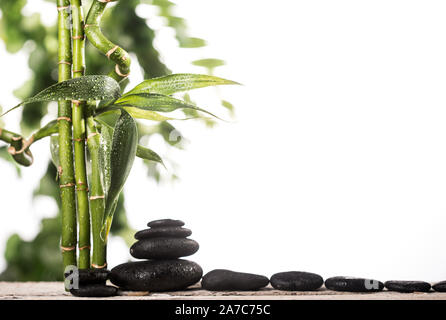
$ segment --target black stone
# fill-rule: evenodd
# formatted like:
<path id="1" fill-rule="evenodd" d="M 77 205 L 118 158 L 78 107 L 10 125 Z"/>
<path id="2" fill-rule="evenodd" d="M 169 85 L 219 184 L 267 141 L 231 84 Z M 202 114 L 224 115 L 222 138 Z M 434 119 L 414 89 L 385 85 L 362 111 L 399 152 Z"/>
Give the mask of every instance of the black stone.
<path id="1" fill-rule="evenodd" d="M 390 291 L 395 291 L 403 293 L 422 292 L 426 292 L 430 291 L 431 287 L 432 286 L 428 283 L 423 281 L 399 281 L 394 280 L 390 281 L 386 281 L 385 283 L 385 287 Z"/>
<path id="2" fill-rule="evenodd" d="M 376 280 L 360 278 L 346 277 L 334 277 L 326 279 L 325 283 L 325 287 L 330 290 L 338 291 L 353 292 L 375 292 L 383 290 L 384 286 L 382 282 Z"/>
<path id="3" fill-rule="evenodd" d="M 287 272 L 276 273 L 272 276 L 270 280 L 271 285 L 276 289 L 280 290 L 291 291 L 310 291 L 319 289 L 323 284 L 323 279 L 320 275 L 312 273 L 306 272 L 291 271 Z"/>
<path id="4" fill-rule="evenodd" d="M 152 228 L 165 227 L 179 227 L 184 226 L 185 223 L 184 222 L 180 220 L 166 219 L 162 219 L 158 220 L 155 220 L 148 223 L 147 226 Z"/>
<path id="5" fill-rule="evenodd" d="M 113 286 L 108 286 L 101 284 L 91 284 L 89 285 L 79 286 L 79 289 L 71 289 L 70 292 L 73 295 L 79 297 L 107 297 L 116 296 L 118 293 L 118 288 L 117 288 Z"/>
<path id="6" fill-rule="evenodd" d="M 231 271 L 229 270 L 217 269 L 207 273 L 203 278 L 201 284 L 202 288 L 211 291 L 252 291 L 257 290 L 264 287 L 269 284 L 269 279 L 265 276 L 247 273 L 237 272 Z"/>
<path id="7" fill-rule="evenodd" d="M 139 240 L 143 239 L 147 239 L 161 237 L 182 238 L 186 238 L 192 234 L 192 231 L 186 228 L 178 227 L 160 227 L 156 228 L 153 228 L 142 230 L 138 232 L 135 234 L 135 238 Z"/>
<path id="8" fill-rule="evenodd" d="M 79 283 L 80 285 L 87 284 L 105 284 L 105 283 L 108 278 L 110 271 L 105 269 L 88 269 L 84 270 L 79 270 Z"/>
<path id="9" fill-rule="evenodd" d="M 181 238 L 154 238 L 152 239 L 146 239 L 138 241 L 131 246 L 130 250 L 130 254 L 134 257 L 138 259 L 170 259 L 182 257 L 189 256 L 197 252 L 199 248 L 199 244 L 195 241 L 191 239 Z"/>
<path id="10" fill-rule="evenodd" d="M 439 282 L 433 285 L 432 287 L 435 291 L 440 292 L 446 292 L 446 281 L 443 281 Z"/>
<path id="11" fill-rule="evenodd" d="M 202 273 L 202 269 L 197 263 L 186 260 L 177 259 L 173 260 L 156 260 L 133 262 L 125 263 L 117 266 L 111 270 L 110 279 L 112 283 L 125 290 L 136 291 L 169 291 L 182 290 L 196 283 L 201 279 Z"/>

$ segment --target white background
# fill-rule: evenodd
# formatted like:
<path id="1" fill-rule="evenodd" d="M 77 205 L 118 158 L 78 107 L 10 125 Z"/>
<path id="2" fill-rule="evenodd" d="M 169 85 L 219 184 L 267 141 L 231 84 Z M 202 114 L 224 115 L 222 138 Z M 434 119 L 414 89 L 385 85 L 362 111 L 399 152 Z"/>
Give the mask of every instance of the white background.
<path id="1" fill-rule="evenodd" d="M 298 270 L 320 273 L 324 278 L 337 275 L 374 277 L 380 280 L 403 279 L 442 280 L 446 278 L 446 34 L 446 3 L 442 1 L 379 0 L 325 1 L 192 0 L 178 2 L 177 13 L 189 22 L 191 34 L 208 40 L 208 46 L 201 50 L 181 50 L 162 20 L 151 18 L 150 23 L 161 37 L 156 44 L 166 62 L 174 72 L 203 72 L 201 68 L 190 66 L 190 60 L 213 57 L 226 59 L 227 65 L 216 70 L 217 75 L 241 82 L 245 86 L 221 89 L 220 94 L 236 106 L 236 120 L 232 123 L 221 123 L 212 131 L 192 121 L 177 124 L 190 141 L 186 151 L 166 151 L 160 142 L 150 146 L 161 153 L 173 157 L 180 167 L 175 169 L 182 179 L 176 183 L 157 185 L 146 177 L 144 166 L 137 162 L 126 187 L 127 207 L 132 228 L 142 229 L 149 220 L 167 217 L 183 219 L 201 246 L 199 253 L 189 258 L 200 263 L 205 272 L 215 268 L 226 268 L 269 275 L 279 271 Z M 18 180 L 12 167 L 2 163 L 0 190 L 2 206 L 0 229 L 0 253 L 9 234 L 17 232 L 28 240 L 35 236 L 40 217 L 55 215 L 56 206 L 49 199 L 28 200 L 47 162 L 45 155 L 49 146 L 43 141 L 32 147 L 37 160 L 33 168 L 23 170 L 23 179 Z M 25 57 L 8 55 L 0 44 L 1 105 L 11 107 L 18 101 L 10 93 L 28 77 Z M 202 89 L 193 96 L 200 104 L 227 118 L 212 89 Z M 109 257 L 111 267 L 131 257 L 123 241 L 111 239 Z M 27 14 L 41 9 L 48 24 L 55 20 L 55 9 L 47 2 L 33 1 L 26 8 Z M 143 16 L 152 17 L 154 8 L 142 5 L 137 11 Z M 5 119 L 17 123 L 17 114 Z M 134 82 L 141 80 L 136 67 Z"/>

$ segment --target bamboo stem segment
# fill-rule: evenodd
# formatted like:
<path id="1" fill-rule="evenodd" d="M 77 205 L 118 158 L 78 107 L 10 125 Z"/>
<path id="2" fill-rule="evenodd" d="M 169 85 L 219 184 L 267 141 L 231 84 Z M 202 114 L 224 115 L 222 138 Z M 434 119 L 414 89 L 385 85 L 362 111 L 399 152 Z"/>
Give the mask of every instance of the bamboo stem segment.
<path id="1" fill-rule="evenodd" d="M 68 248 L 76 246 L 77 240 L 76 209 L 75 197 L 72 140 L 72 129 L 70 121 L 63 121 L 70 118 L 72 114 L 71 105 L 70 101 L 58 101 L 58 108 L 59 148 L 59 160 L 61 168 L 60 173 L 60 186 L 67 186 L 60 188 L 62 218 L 62 232 L 61 247 Z M 70 6 L 69 0 L 57 0 L 58 20 L 58 64 L 59 82 L 67 80 L 71 78 L 71 63 L 72 59 L 71 48 L 71 22 L 69 10 Z M 76 255 L 76 250 L 62 250 L 63 261 L 64 267 L 71 265 L 77 266 Z"/>
<path id="2" fill-rule="evenodd" d="M 104 268 L 106 265 L 106 241 L 101 238 L 102 223 L 105 207 L 105 199 L 103 187 L 101 179 L 101 174 L 99 165 L 99 157 L 100 139 L 92 113 L 87 116 L 87 131 L 88 135 L 87 142 L 91 163 L 90 196 L 90 203 L 92 227 L 93 246 L 92 259 L 92 268 Z M 88 103 L 89 112 L 92 112 L 96 105 Z"/>
<path id="3" fill-rule="evenodd" d="M 100 20 L 108 2 L 112 1 L 100 0 L 94 0 L 88 13 L 85 26 L 85 34 L 90 42 L 109 59 L 116 63 L 115 68 L 108 75 L 117 81 L 124 80 L 130 73 L 130 57 L 126 51 L 106 38 L 103 34 L 100 28 Z"/>
<path id="4" fill-rule="evenodd" d="M 78 243 L 79 251 L 79 269 L 88 269 L 90 266 L 90 221 L 87 178 L 86 167 L 85 140 L 85 119 L 84 115 L 85 107 L 85 102 L 73 100 L 72 105 L 73 138 L 74 144 L 74 163 L 76 183 L 76 187 L 77 209 L 79 225 L 79 239 Z M 85 65 L 85 45 L 83 27 L 82 0 L 71 0 L 72 23 L 73 55 L 73 79 L 84 75 Z"/>

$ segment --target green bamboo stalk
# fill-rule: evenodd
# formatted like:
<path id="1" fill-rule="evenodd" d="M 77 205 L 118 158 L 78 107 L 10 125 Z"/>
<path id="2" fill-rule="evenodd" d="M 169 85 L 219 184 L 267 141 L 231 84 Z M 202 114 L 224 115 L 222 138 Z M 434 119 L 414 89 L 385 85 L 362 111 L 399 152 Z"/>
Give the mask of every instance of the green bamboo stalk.
<path id="1" fill-rule="evenodd" d="M 79 239 L 78 243 L 79 253 L 79 269 L 88 269 L 90 266 L 90 222 L 87 175 L 86 171 L 85 138 L 85 119 L 84 114 L 85 106 L 85 102 L 81 101 L 72 101 L 73 138 L 74 142 L 74 163 L 76 184 L 77 209 L 79 224 Z M 85 66 L 85 45 L 83 27 L 83 23 L 82 0 L 71 0 L 72 21 L 73 57 L 73 78 L 84 76 Z"/>
<path id="2" fill-rule="evenodd" d="M 62 234 L 61 245 L 64 267 L 71 265 L 77 266 L 76 257 L 77 229 L 76 220 L 75 186 L 73 162 L 73 155 L 71 118 L 72 114 L 71 105 L 70 101 L 58 101 L 58 108 L 59 146 L 59 161 L 60 165 L 58 169 L 60 180 L 61 208 L 62 214 Z M 71 46 L 70 5 L 69 0 L 57 0 L 58 20 L 58 60 L 59 82 L 70 79 L 71 77 L 71 65 L 72 61 Z"/>
<path id="3" fill-rule="evenodd" d="M 107 266 L 106 259 L 106 239 L 102 239 L 101 236 L 102 223 L 105 207 L 105 197 L 101 179 L 99 159 L 100 136 L 97 130 L 93 116 L 92 116 L 95 106 L 94 104 L 88 104 L 87 107 L 91 113 L 87 117 L 87 135 L 88 133 L 87 143 L 91 162 L 90 195 L 90 201 L 93 242 L 92 265 L 93 268 L 104 268 Z"/>
<path id="4" fill-rule="evenodd" d="M 101 31 L 100 26 L 100 21 L 108 1 L 102 1 L 94 0 L 87 15 L 85 27 L 85 33 L 89 41 L 109 59 L 116 63 L 114 70 L 109 73 L 109 76 L 118 81 L 118 82 L 127 78 L 130 72 L 130 58 L 127 52 L 123 49 L 106 38 Z M 110 0 L 115 1 L 117 0 Z"/>

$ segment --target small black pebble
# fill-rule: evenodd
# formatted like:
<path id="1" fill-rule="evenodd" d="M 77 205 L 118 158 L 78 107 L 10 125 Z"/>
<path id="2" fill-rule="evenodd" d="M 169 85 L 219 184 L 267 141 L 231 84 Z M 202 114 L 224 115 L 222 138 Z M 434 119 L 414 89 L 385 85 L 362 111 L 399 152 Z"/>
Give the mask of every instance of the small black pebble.
<path id="1" fill-rule="evenodd" d="M 162 219 L 158 220 L 155 220 L 148 223 L 147 226 L 152 228 L 165 227 L 179 227 L 184 226 L 185 223 L 184 222 L 180 220 L 166 219 Z"/>
<path id="2" fill-rule="evenodd" d="M 361 278 L 345 277 L 334 277 L 326 279 L 325 283 L 325 287 L 330 290 L 338 291 L 351 292 L 375 292 L 383 290 L 384 286 L 382 282 L 376 280 L 370 279 Z"/>
<path id="3" fill-rule="evenodd" d="M 92 284 L 90 285 L 80 286 L 79 289 L 71 289 L 70 292 L 73 295 L 79 297 L 107 297 L 116 296 L 118 292 L 118 288 L 117 288 L 113 286 L 108 286 L 100 284 Z"/>
<path id="4" fill-rule="evenodd" d="M 201 285 L 203 289 L 211 291 L 254 291 L 264 287 L 269 284 L 269 279 L 265 276 L 247 273 L 237 272 L 232 271 L 228 270 L 219 269 L 208 272 L 202 279 Z"/>
<path id="5" fill-rule="evenodd" d="M 440 292 L 446 292 L 446 281 L 443 281 L 439 282 L 433 285 L 432 287 L 435 291 Z"/>
<path id="6" fill-rule="evenodd" d="M 191 235 L 192 231 L 186 228 L 178 227 L 159 227 L 155 228 L 152 228 L 139 231 L 135 234 L 135 239 L 139 240 L 146 239 L 161 237 L 180 238 L 185 238 Z"/>
<path id="7" fill-rule="evenodd" d="M 277 290 L 294 291 L 310 291 L 319 289 L 323 284 L 323 279 L 320 275 L 312 273 L 306 272 L 291 271 L 287 272 L 276 273 L 272 276 L 270 280 L 271 285 Z"/>
<path id="8" fill-rule="evenodd" d="M 386 281 L 385 283 L 385 287 L 390 291 L 395 291 L 403 293 L 422 292 L 426 292 L 430 291 L 431 287 L 432 286 L 428 283 L 423 281 L 399 281 L 394 280 L 390 281 Z"/>

